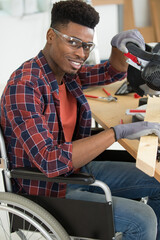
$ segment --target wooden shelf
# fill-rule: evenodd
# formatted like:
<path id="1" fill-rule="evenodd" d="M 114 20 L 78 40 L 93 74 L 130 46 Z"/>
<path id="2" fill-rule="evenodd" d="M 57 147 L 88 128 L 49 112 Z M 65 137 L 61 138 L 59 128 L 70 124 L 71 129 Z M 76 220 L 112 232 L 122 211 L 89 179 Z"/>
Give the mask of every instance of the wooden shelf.
<path id="1" fill-rule="evenodd" d="M 137 27 L 135 23 L 134 14 L 133 0 L 124 0 L 124 6 L 123 23 L 123 30 L 135 29 L 135 28 L 139 30 L 143 36 L 146 43 L 156 42 L 155 30 L 153 25 L 151 22 L 151 25 L 142 27 Z"/>
<path id="2" fill-rule="evenodd" d="M 94 6 L 98 5 L 113 4 L 124 4 L 124 0 L 92 0 L 92 5 Z"/>
<path id="3" fill-rule="evenodd" d="M 159 0 L 150 0 L 151 16 L 152 23 L 154 27 L 155 31 L 156 38 L 156 42 L 160 42 L 160 14 L 159 16 L 160 8 L 160 4 Z"/>

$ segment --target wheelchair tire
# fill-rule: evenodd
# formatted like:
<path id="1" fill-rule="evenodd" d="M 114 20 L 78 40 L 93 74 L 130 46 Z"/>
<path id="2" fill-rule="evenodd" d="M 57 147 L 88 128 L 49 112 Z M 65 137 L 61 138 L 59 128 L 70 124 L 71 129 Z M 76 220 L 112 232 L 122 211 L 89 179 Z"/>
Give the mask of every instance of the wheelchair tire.
<path id="1" fill-rule="evenodd" d="M 37 204 L 30 200 L 22 196 L 12 193 L 4 192 L 0 192 L 0 232 L 1 240 L 10 239 L 10 240 L 21 239 L 28 240 L 26 239 L 34 240 L 39 239 L 43 239 L 52 240 L 50 239 L 59 240 L 70 240 L 69 236 L 65 230 L 57 220 L 48 212 Z"/>

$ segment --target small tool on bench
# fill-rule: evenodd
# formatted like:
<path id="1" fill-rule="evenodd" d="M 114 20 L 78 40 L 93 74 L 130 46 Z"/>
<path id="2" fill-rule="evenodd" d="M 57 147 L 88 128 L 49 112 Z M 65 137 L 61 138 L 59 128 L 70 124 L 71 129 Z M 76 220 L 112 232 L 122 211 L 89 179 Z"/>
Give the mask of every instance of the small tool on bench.
<path id="1" fill-rule="evenodd" d="M 103 100 L 110 102 L 113 101 L 118 101 L 114 99 L 109 96 L 109 97 L 93 96 L 95 95 L 93 95 L 85 94 L 85 97 L 93 98 Z"/>
<path id="2" fill-rule="evenodd" d="M 127 115 L 135 115 L 139 113 L 146 113 L 146 110 L 144 109 L 127 109 L 126 112 Z"/>
<path id="3" fill-rule="evenodd" d="M 117 101 L 117 97 L 113 97 L 104 87 L 103 90 L 107 95 L 108 97 L 109 102 L 110 101 Z"/>

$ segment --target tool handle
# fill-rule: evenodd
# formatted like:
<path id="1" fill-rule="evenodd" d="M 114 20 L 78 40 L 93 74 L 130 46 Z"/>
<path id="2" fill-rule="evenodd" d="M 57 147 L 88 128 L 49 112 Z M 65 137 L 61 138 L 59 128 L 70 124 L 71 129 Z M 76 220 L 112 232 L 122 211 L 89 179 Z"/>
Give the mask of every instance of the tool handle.
<path id="1" fill-rule="evenodd" d="M 99 98 L 100 97 L 96 96 L 85 94 L 85 97 L 95 98 Z"/>
<path id="2" fill-rule="evenodd" d="M 112 96 L 111 95 L 104 87 L 103 90 L 108 96 Z"/>
<path id="3" fill-rule="evenodd" d="M 134 115 L 140 113 L 146 113 L 146 110 L 144 109 L 127 109 L 126 112 L 127 115 Z"/>
<path id="4" fill-rule="evenodd" d="M 127 53 L 124 54 L 124 55 L 129 58 L 134 62 L 139 65 L 140 65 L 136 56 L 135 56 L 129 52 Z"/>
<path id="5" fill-rule="evenodd" d="M 130 109 L 129 112 L 134 113 L 145 113 L 146 111 L 147 110 L 134 109 Z"/>

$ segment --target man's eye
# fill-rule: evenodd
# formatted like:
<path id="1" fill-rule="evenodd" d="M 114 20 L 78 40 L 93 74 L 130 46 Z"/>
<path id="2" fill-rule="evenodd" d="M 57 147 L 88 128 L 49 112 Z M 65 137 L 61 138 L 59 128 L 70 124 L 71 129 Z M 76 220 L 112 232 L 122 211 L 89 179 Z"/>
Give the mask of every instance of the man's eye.
<path id="1" fill-rule="evenodd" d="M 68 43 L 72 46 L 77 46 L 77 42 L 73 40 L 69 40 Z"/>
<path id="2" fill-rule="evenodd" d="M 89 50 L 90 49 L 90 45 L 84 45 L 84 47 L 82 47 L 86 50 Z"/>

